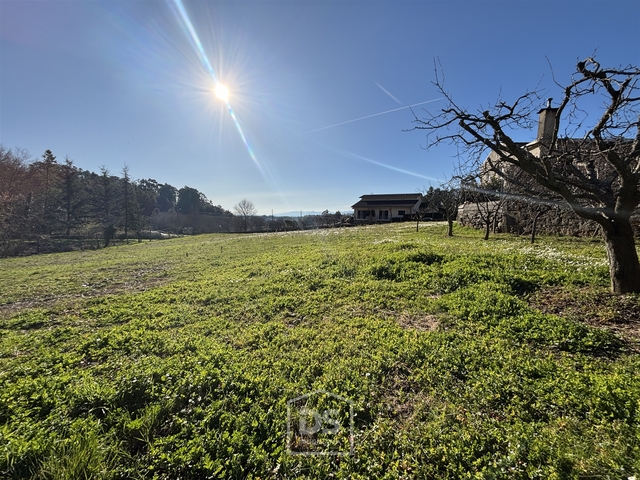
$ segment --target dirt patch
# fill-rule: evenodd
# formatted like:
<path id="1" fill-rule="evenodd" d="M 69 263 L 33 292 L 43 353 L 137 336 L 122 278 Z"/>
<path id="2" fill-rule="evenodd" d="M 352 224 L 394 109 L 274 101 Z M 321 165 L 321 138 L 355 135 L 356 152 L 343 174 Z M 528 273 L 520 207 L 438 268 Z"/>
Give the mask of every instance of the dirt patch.
<path id="1" fill-rule="evenodd" d="M 384 417 L 397 421 L 399 425 L 404 425 L 411 424 L 415 418 L 430 409 L 438 403 L 436 399 L 424 391 L 412 378 L 412 371 L 405 366 L 401 365 L 395 365 L 382 381 L 379 390 L 381 410 L 374 413 L 377 418 Z"/>
<path id="2" fill-rule="evenodd" d="M 36 296 L 32 298 L 19 300 L 0 305 L 0 319 L 9 317 L 25 309 L 38 308 L 49 308 L 60 305 L 74 303 L 81 299 L 91 298 L 124 293 L 135 293 L 144 291 L 166 283 L 168 279 L 165 268 L 156 267 L 137 270 L 128 275 L 126 280 L 105 278 L 97 282 L 81 284 L 81 292 L 65 294 Z"/>
<path id="3" fill-rule="evenodd" d="M 528 299 L 530 305 L 544 313 L 553 314 L 568 319 L 611 331 L 626 341 L 631 343 L 636 351 L 640 350 L 640 295 L 636 294 L 622 295 L 613 295 L 607 288 L 597 287 L 569 288 L 565 287 L 554 287 L 535 292 Z"/>
<path id="4" fill-rule="evenodd" d="M 397 319 L 399 325 L 407 329 L 411 329 L 421 331 L 431 331 L 437 329 L 440 324 L 439 320 L 435 315 L 427 314 L 401 314 Z"/>
<path id="5" fill-rule="evenodd" d="M 285 315 L 284 324 L 288 327 L 295 327 L 301 324 L 307 318 L 303 315 L 298 315 L 295 313 L 291 312 L 287 312 Z"/>

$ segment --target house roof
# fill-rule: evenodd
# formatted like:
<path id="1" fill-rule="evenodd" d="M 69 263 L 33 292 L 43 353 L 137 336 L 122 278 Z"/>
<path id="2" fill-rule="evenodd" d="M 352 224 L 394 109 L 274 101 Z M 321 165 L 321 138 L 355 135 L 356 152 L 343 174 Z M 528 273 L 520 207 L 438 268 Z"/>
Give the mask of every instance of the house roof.
<path id="1" fill-rule="evenodd" d="M 421 193 L 408 193 L 404 194 L 378 194 L 362 195 L 359 201 L 350 208 L 361 208 L 385 206 L 405 206 L 409 209 L 414 206 L 421 198 Z"/>

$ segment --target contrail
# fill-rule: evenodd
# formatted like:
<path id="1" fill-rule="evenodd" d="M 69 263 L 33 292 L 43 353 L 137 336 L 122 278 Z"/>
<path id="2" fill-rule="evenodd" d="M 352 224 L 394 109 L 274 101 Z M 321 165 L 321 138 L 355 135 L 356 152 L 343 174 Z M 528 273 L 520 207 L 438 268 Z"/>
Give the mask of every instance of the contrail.
<path id="1" fill-rule="evenodd" d="M 399 104 L 402 105 L 402 102 L 399 100 L 387 90 L 378 83 L 374 81 L 375 84 L 385 93 L 395 101 Z"/>
<path id="2" fill-rule="evenodd" d="M 426 101 L 394 109 L 389 110 L 382 112 L 369 115 L 335 124 L 316 129 L 309 131 L 303 133 L 306 134 L 315 132 L 354 122 L 389 113 L 429 103 L 444 99 L 442 97 L 435 99 Z"/>
<path id="3" fill-rule="evenodd" d="M 349 157 L 368 162 L 375 165 L 391 170 L 408 175 L 415 177 L 420 178 L 427 180 L 431 183 L 431 181 L 441 183 L 441 181 L 436 178 L 423 175 L 418 173 L 403 169 L 368 158 L 348 151 L 334 148 L 319 142 L 315 142 L 320 146 L 345 157 Z"/>
<path id="4" fill-rule="evenodd" d="M 439 182 L 439 180 L 435 178 L 427 176 L 414 172 L 396 167 L 380 162 L 371 159 L 366 157 L 351 153 L 347 153 L 354 157 L 373 164 L 378 166 L 392 170 L 401 173 L 430 181 Z"/>

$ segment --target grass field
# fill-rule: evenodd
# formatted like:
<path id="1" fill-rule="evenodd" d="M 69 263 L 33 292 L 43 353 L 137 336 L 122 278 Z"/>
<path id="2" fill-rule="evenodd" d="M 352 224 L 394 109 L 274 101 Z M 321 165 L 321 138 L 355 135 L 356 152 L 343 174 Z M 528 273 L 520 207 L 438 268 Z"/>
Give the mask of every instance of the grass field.
<path id="1" fill-rule="evenodd" d="M 454 238 L 445 238 L 445 225 L 390 225 L 276 234 L 199 236 L 99 250 L 0 260 L 0 477 L 67 479 L 96 478 L 239 478 L 537 478 L 626 479 L 640 475 L 640 308 L 638 295 L 610 297 L 604 248 L 599 240 L 543 237 L 532 247 L 527 239 L 497 234 L 484 243 L 480 232 L 458 228 Z M 311 412 L 329 412 L 322 420 L 338 430 L 307 433 L 300 420 Z M 319 390 L 308 399 L 290 400 Z"/>

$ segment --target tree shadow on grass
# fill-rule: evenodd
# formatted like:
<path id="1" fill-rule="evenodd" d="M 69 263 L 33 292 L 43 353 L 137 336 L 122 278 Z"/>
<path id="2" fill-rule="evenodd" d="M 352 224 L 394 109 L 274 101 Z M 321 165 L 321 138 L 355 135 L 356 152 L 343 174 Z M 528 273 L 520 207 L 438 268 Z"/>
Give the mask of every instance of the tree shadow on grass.
<path id="1" fill-rule="evenodd" d="M 626 347 L 635 353 L 640 353 L 640 295 L 636 294 L 620 295 L 613 295 L 607 288 L 594 286 L 580 287 L 574 287 L 556 286 L 542 289 L 531 294 L 527 299 L 530 306 L 544 313 L 550 314 L 613 333 L 623 341 Z"/>

